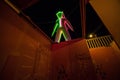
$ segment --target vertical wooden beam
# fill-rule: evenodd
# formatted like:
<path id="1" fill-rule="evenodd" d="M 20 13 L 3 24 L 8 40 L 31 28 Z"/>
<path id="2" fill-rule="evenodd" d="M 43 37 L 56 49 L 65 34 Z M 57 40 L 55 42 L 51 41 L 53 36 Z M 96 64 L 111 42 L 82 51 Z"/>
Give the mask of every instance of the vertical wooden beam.
<path id="1" fill-rule="evenodd" d="M 80 11 L 81 15 L 80 13 L 81 17 L 81 21 L 82 31 L 82 37 L 85 38 L 86 34 L 85 35 L 86 31 L 86 0 L 80 0 Z"/>

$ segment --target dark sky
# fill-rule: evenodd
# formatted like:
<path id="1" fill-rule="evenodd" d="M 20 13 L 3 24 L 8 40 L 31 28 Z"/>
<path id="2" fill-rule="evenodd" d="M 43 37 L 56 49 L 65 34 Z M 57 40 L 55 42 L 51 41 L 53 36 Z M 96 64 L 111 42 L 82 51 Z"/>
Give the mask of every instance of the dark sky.
<path id="1" fill-rule="evenodd" d="M 79 38 L 81 38 L 82 33 L 81 28 L 80 11 L 80 9 L 79 0 L 40 0 L 38 3 L 24 10 L 23 12 L 32 19 L 35 24 L 39 26 L 39 28 L 43 30 L 53 41 L 54 37 L 51 37 L 51 34 L 57 18 L 56 16 L 56 12 L 61 11 L 63 11 L 66 17 L 70 22 L 72 25 L 74 29 L 74 32 L 70 31 L 70 36 L 71 34 L 72 39 Z M 86 6 L 86 36 L 91 33 L 94 33 L 98 35 L 99 36 L 108 34 L 108 31 L 106 30 L 104 25 L 100 19 L 92 8 L 89 3 Z"/>

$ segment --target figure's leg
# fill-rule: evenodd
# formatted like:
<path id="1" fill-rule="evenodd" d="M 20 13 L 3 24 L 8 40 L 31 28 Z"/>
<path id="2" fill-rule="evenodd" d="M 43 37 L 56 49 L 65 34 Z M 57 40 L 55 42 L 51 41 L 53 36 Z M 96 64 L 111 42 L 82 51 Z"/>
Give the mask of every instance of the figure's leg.
<path id="1" fill-rule="evenodd" d="M 57 31 L 55 38 L 55 42 L 58 42 L 59 44 L 61 37 L 61 36 L 63 32 L 62 28 L 59 28 Z"/>
<path id="2" fill-rule="evenodd" d="M 61 37 L 62 33 L 65 39 L 65 41 L 71 40 L 71 37 L 68 31 L 67 31 L 62 27 L 58 29 L 55 37 L 55 42 L 58 42 L 59 44 Z"/>
<path id="3" fill-rule="evenodd" d="M 63 35 L 66 41 L 71 40 L 71 37 L 68 31 L 66 31 L 63 27 Z"/>

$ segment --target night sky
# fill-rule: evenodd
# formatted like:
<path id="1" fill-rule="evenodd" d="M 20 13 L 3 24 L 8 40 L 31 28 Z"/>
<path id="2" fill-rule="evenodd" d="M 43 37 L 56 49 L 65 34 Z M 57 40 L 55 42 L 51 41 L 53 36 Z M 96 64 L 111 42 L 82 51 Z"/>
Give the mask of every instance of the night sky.
<path id="1" fill-rule="evenodd" d="M 74 29 L 74 32 L 70 31 L 69 31 L 72 38 L 73 39 L 77 38 L 81 38 L 82 33 L 80 15 L 80 9 L 79 0 L 40 0 L 39 2 L 32 6 L 28 8 L 23 11 L 26 15 L 30 17 L 35 24 L 42 30 L 53 40 L 54 40 L 54 37 L 51 37 L 51 34 L 57 18 L 56 16 L 56 12 L 61 11 L 63 11 L 66 17 L 70 22 L 72 25 Z M 97 36 L 99 36 L 108 35 L 109 33 L 102 22 L 93 9 L 89 3 L 86 6 L 86 38 L 88 34 L 93 33 L 97 34 Z"/>

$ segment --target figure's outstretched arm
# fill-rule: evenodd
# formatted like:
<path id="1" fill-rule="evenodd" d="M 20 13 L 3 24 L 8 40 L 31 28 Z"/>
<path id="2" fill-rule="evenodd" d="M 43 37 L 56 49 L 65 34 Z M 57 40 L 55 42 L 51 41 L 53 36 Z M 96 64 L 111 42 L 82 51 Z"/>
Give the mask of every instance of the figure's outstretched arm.
<path id="1" fill-rule="evenodd" d="M 74 30 L 70 22 L 66 19 L 65 20 L 64 25 L 70 29 L 71 31 L 75 31 Z"/>
<path id="2" fill-rule="evenodd" d="M 56 23 L 52 32 L 52 36 L 51 34 L 52 37 L 54 35 L 56 31 L 59 26 L 58 22 L 56 20 Z"/>

